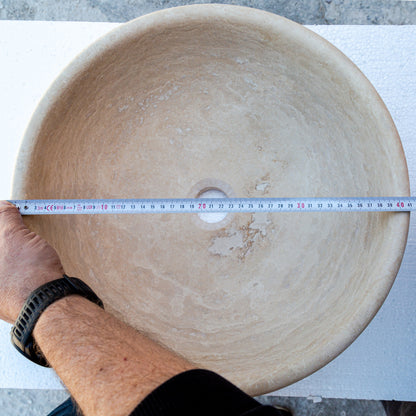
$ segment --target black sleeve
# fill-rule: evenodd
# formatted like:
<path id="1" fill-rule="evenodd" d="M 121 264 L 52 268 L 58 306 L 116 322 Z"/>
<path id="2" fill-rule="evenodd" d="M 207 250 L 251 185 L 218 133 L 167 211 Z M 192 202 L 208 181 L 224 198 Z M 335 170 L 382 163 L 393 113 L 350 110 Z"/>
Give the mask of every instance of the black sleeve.
<path id="1" fill-rule="evenodd" d="M 171 378 L 148 395 L 135 409 L 130 416 L 222 416 L 274 416 L 287 415 L 270 406 L 264 406 L 219 375 L 210 371 L 197 369 L 184 372 Z"/>

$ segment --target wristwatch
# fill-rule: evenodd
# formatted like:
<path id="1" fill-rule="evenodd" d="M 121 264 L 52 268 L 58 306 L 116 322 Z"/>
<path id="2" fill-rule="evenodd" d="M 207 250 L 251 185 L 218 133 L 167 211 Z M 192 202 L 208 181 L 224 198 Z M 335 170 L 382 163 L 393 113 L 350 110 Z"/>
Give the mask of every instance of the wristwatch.
<path id="1" fill-rule="evenodd" d="M 29 297 L 26 301 L 11 331 L 11 341 L 15 348 L 28 359 L 44 367 L 49 367 L 48 362 L 36 344 L 32 334 L 35 325 L 43 311 L 54 302 L 67 296 L 76 294 L 82 296 L 104 308 L 103 303 L 88 285 L 78 278 L 70 277 L 64 274 L 62 278 L 46 283 L 31 293 Z"/>

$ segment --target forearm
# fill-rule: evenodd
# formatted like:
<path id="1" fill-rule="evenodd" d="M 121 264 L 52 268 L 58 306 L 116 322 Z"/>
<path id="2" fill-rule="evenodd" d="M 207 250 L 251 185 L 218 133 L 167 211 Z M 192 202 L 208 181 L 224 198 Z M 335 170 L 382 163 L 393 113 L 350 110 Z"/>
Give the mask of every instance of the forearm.
<path id="1" fill-rule="evenodd" d="M 43 312 L 34 330 L 35 340 L 51 365 L 55 370 L 83 411 L 86 416 L 107 414 L 118 415 L 128 415 L 144 397 L 165 381 L 177 374 L 195 367 L 184 359 L 167 350 L 130 327 L 124 324 L 91 302 L 79 296 L 69 296 L 54 303 Z"/>

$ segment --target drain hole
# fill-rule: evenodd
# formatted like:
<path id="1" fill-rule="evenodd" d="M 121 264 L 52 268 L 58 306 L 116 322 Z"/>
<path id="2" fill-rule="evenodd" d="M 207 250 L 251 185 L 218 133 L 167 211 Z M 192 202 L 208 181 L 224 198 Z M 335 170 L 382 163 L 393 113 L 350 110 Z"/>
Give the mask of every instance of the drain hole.
<path id="1" fill-rule="evenodd" d="M 197 198 L 227 198 L 227 196 L 224 192 L 217 188 L 209 188 L 201 191 L 197 196 Z M 216 223 L 222 221 L 227 215 L 227 213 L 221 213 L 199 213 L 198 215 L 201 220 L 207 223 Z"/>

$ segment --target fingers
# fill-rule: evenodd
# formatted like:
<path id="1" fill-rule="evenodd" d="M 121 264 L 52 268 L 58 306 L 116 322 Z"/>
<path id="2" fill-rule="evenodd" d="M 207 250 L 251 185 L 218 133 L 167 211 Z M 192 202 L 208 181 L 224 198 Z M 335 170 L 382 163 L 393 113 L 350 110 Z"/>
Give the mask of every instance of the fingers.
<path id="1" fill-rule="evenodd" d="M 24 223 L 17 207 L 7 201 L 0 201 L 0 228 L 7 226 L 13 227 L 20 226 Z"/>
<path id="2" fill-rule="evenodd" d="M 4 200 L 0 200 L 0 211 L 2 207 L 14 207 L 16 208 L 13 204 L 9 202 Z"/>

